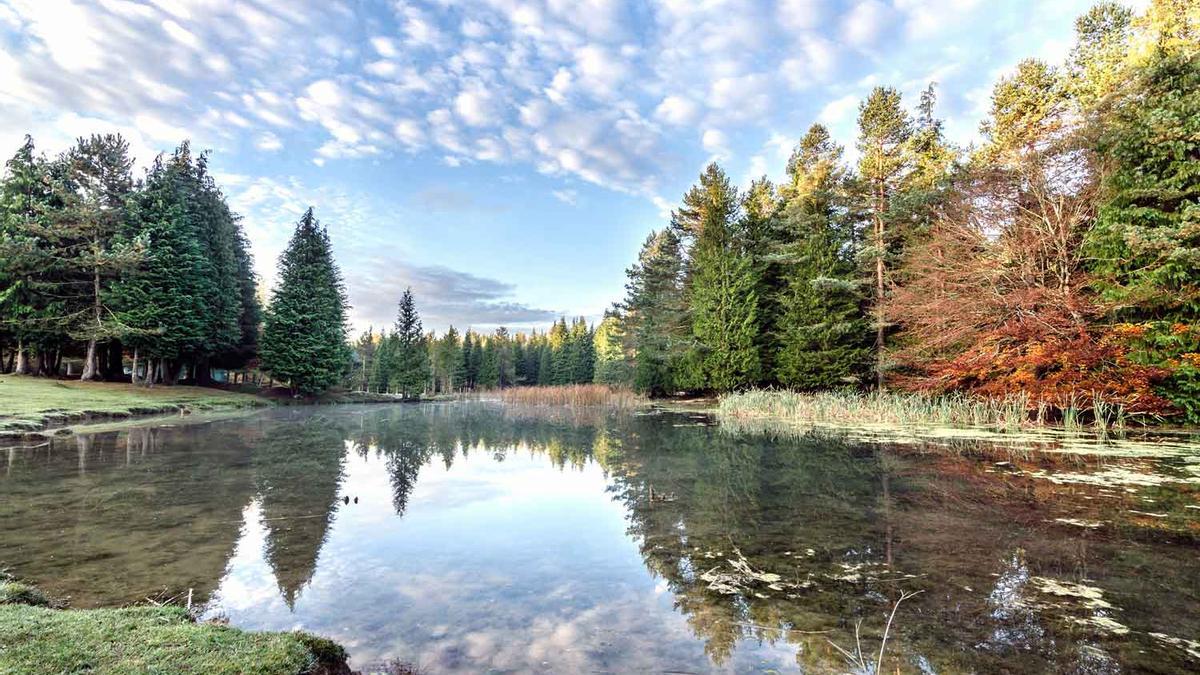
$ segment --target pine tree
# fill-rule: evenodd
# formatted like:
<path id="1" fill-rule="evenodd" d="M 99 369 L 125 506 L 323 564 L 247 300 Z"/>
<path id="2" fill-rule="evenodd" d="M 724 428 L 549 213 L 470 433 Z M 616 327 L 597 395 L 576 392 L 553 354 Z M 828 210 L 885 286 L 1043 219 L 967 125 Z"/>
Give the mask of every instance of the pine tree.
<path id="1" fill-rule="evenodd" d="M 855 235 L 848 202 L 846 173 L 841 163 L 842 149 L 833 142 L 824 126 L 813 125 L 798 145 L 788 166 L 789 183 L 784 192 L 787 198 L 781 214 L 781 226 L 788 234 L 789 243 L 778 248 L 778 257 L 784 267 L 788 281 L 786 292 L 781 297 L 782 318 L 778 338 L 780 350 L 775 363 L 777 380 L 785 386 L 808 390 L 853 384 L 866 371 L 869 360 L 868 331 L 853 270 Z"/>
<path id="2" fill-rule="evenodd" d="M 202 176 L 185 143 L 169 158 L 157 157 L 134 203 L 133 216 L 125 229 L 129 237 L 144 237 L 151 244 L 143 263 L 123 276 L 115 286 L 113 296 L 119 318 L 132 329 L 125 341 L 148 363 L 146 384 L 151 384 L 154 378 L 154 362 L 174 361 L 206 351 L 210 333 L 207 298 L 213 294 L 213 270 L 209 261 L 199 216 L 201 211 L 198 195 L 202 187 Z"/>
<path id="3" fill-rule="evenodd" d="M 746 387 L 756 382 L 760 376 L 758 341 L 757 306 L 758 280 L 750 257 L 738 252 L 705 247 L 697 253 L 692 291 L 693 336 L 701 346 L 702 364 L 705 387 L 719 392 Z"/>
<path id="4" fill-rule="evenodd" d="M 391 393 L 393 375 L 395 370 L 396 356 L 398 349 L 398 339 L 394 332 L 381 334 L 379 342 L 369 375 L 368 386 L 369 390 L 378 393 Z"/>
<path id="5" fill-rule="evenodd" d="M 1150 61 L 1120 94 L 1099 144 L 1099 152 L 1109 159 L 1111 168 L 1104 180 L 1107 200 L 1101 204 L 1096 225 L 1088 234 L 1085 248 L 1098 289 L 1111 308 L 1111 319 L 1143 325 L 1135 359 L 1151 365 L 1167 367 L 1171 373 L 1162 392 L 1185 413 L 1189 422 L 1200 422 L 1200 360 L 1193 357 L 1200 348 L 1200 284 L 1200 176 L 1195 169 L 1200 152 L 1200 56 L 1162 55 Z"/>
<path id="6" fill-rule="evenodd" d="M 607 312 L 594 332 L 594 345 L 595 361 L 593 382 L 615 386 L 633 386 L 633 372 L 632 365 L 626 357 L 623 343 L 625 338 L 623 318 L 615 312 Z"/>
<path id="7" fill-rule="evenodd" d="M 718 165 L 710 164 L 700 178 L 700 182 L 685 194 L 683 207 L 674 215 L 675 228 L 688 233 L 692 240 L 691 253 L 688 258 L 687 297 L 691 313 L 692 334 L 695 344 L 692 354 L 687 355 L 676 376 L 676 382 L 688 388 L 725 390 L 751 385 L 760 377 L 758 309 L 758 275 L 737 228 L 739 220 L 739 200 L 736 190 Z"/>
<path id="8" fill-rule="evenodd" d="M 779 249 L 787 243 L 787 233 L 781 225 L 779 214 L 782 202 L 775 185 L 763 177 L 752 182 L 742 201 L 742 217 L 737 224 L 738 248 L 751 258 L 758 284 L 757 289 L 759 334 L 757 343 L 760 357 L 763 383 L 773 383 L 775 371 L 774 362 L 779 350 L 778 333 L 783 311 L 781 301 L 788 285 L 785 269 L 779 256 Z"/>
<path id="9" fill-rule="evenodd" d="M 128 143 L 118 135 L 94 135 L 80 140 L 61 158 L 62 174 L 57 186 L 61 203 L 55 214 L 53 229 L 65 255 L 60 259 L 65 263 L 68 282 L 62 287 L 76 289 L 68 303 L 67 332 L 71 337 L 87 341 L 86 352 L 81 380 L 92 380 L 98 377 L 97 344 L 120 337 L 129 330 L 127 326 L 112 318 L 116 315 L 108 303 L 110 282 L 120 274 L 137 266 L 145 256 L 146 241 L 141 239 L 125 240 L 118 235 L 124 229 L 133 188 L 131 170 L 133 161 L 128 154 Z"/>
<path id="10" fill-rule="evenodd" d="M 483 389 L 498 389 L 501 385 L 500 365 L 497 341 L 494 336 L 483 341 L 479 370 L 479 387 Z"/>
<path id="11" fill-rule="evenodd" d="M 625 326 L 626 351 L 634 356 L 634 387 L 639 391 L 654 395 L 673 393 L 676 389 L 675 377 L 680 353 L 691 341 L 690 326 L 687 322 L 683 285 L 684 267 L 680 239 L 676 229 L 668 228 L 649 235 L 639 254 L 637 263 L 627 270 L 626 299 L 621 305 Z"/>
<path id="12" fill-rule="evenodd" d="M 272 294 L 265 318 L 261 346 L 262 365 L 272 376 L 288 382 L 294 393 L 317 394 L 337 383 L 348 365 L 349 349 L 346 343 L 346 299 L 340 272 L 334 260 L 327 230 L 320 225 L 310 207 L 301 218 L 291 239 L 279 261 L 279 282 Z"/>
<path id="13" fill-rule="evenodd" d="M 404 398 L 416 398 L 422 392 L 429 377 L 429 369 L 427 349 L 421 321 L 417 312 L 410 287 L 403 292 L 399 305 L 395 333 L 398 338 L 395 369 L 391 381 L 392 388 Z"/>
<path id="14" fill-rule="evenodd" d="M 6 164 L 6 175 L 0 186 L 0 315 L 4 318 L 0 331 L 15 343 L 14 374 L 28 374 L 30 370 L 28 355 L 34 346 L 55 340 L 56 318 L 63 312 L 55 290 L 59 264 L 48 241 L 54 201 L 49 163 L 36 153 L 32 137 L 26 136 L 23 145 Z"/>
<path id="15" fill-rule="evenodd" d="M 858 119 L 859 135 L 857 144 L 860 154 L 858 165 L 864 188 L 863 203 L 870 215 L 872 235 L 867 253 L 873 268 L 874 284 L 874 307 L 876 367 L 876 386 L 882 389 L 884 381 L 884 355 L 886 324 L 884 316 L 889 260 L 897 240 L 894 215 L 891 210 L 892 201 L 910 168 L 909 157 L 905 151 L 911 135 L 911 126 L 908 116 L 903 109 L 899 92 L 889 87 L 876 87 L 860 106 Z"/>

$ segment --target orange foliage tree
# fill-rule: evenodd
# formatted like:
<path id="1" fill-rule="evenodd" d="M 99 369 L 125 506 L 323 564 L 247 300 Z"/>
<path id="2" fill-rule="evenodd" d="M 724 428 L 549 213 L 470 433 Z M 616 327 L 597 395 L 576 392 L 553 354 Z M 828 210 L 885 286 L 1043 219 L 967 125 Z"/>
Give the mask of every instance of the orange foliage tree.
<path id="1" fill-rule="evenodd" d="M 983 153 L 968 170 L 957 200 L 946 208 L 925 239 L 909 249 L 888 308 L 888 318 L 901 327 L 892 382 L 904 388 L 936 392 L 956 390 L 987 396 L 1027 395 L 1031 407 L 1091 409 L 1096 399 L 1123 406 L 1128 413 L 1170 413 L 1170 404 L 1156 393 L 1153 385 L 1167 374 L 1161 369 L 1135 363 L 1129 359 L 1129 335 L 1100 323 L 1105 312 L 1085 273 L 1081 242 L 1094 221 L 1095 187 L 1092 154 L 1067 134 L 1042 136 L 1043 143 Z"/>

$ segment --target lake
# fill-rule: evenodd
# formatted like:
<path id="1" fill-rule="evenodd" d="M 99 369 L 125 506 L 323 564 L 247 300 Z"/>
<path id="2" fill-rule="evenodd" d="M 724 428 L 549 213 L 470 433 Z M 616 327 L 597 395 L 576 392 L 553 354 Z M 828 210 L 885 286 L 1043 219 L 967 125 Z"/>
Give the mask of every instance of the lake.
<path id="1" fill-rule="evenodd" d="M 357 669 L 387 673 L 403 663 L 427 672 L 872 672 L 887 630 L 882 670 L 889 672 L 1185 672 L 1200 669 L 1200 447 L 1185 439 L 1085 444 L 1052 441 L 1040 450 L 1013 443 L 868 440 L 830 430 L 799 431 L 724 424 L 702 413 L 584 414 L 508 409 L 484 401 L 411 405 L 278 408 L 230 418 L 180 418 L 0 447 L 0 566 L 80 608 L 192 597 L 205 617 L 252 629 L 306 629 L 345 644 Z"/>

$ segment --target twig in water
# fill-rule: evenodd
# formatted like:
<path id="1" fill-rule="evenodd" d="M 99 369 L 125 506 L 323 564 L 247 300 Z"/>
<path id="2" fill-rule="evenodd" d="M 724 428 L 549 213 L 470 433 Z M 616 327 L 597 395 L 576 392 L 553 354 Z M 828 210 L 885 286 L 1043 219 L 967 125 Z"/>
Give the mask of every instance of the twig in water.
<path id="1" fill-rule="evenodd" d="M 894 604 L 885 627 L 878 656 L 876 662 L 872 663 L 865 658 L 862 650 L 860 637 L 861 619 L 855 622 L 855 652 L 851 653 L 827 638 L 828 643 L 844 656 L 850 665 L 869 675 L 878 675 L 882 662 L 893 621 L 898 608 L 902 602 L 925 591 L 921 590 L 913 592 L 902 591 L 900 597 Z"/>

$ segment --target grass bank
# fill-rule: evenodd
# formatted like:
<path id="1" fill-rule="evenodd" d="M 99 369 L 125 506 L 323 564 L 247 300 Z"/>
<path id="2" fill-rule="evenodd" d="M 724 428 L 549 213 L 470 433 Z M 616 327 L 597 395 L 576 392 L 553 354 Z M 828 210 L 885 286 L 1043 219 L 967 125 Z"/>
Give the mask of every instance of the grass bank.
<path id="1" fill-rule="evenodd" d="M 0 378 L 0 432 L 29 432 L 72 423 L 183 411 L 204 411 L 252 407 L 270 404 L 267 399 L 251 394 L 232 392 L 210 388 L 186 386 L 157 386 L 149 388 L 122 383 L 66 381 L 24 376 L 5 375 Z"/>
<path id="2" fill-rule="evenodd" d="M 1097 402 L 1088 411 L 1086 425 L 1082 411 L 1071 409 L 1060 411 L 1032 408 L 1025 397 L 988 399 L 955 394 L 939 396 L 901 392 L 828 392 L 804 393 L 785 391 L 752 390 L 723 396 L 718 405 L 718 414 L 735 418 L 767 418 L 790 422 L 835 425 L 870 425 L 963 427 L 1010 431 L 1036 427 L 1056 426 L 1069 430 L 1124 428 L 1128 420 L 1121 409 Z"/>
<path id="3" fill-rule="evenodd" d="M 601 408 L 615 410 L 632 410 L 648 405 L 647 399 L 627 389 L 617 388 L 599 384 L 516 387 L 500 390 L 497 395 L 506 404 L 530 406 L 545 406 L 583 408 Z"/>
<path id="4" fill-rule="evenodd" d="M 153 606 L 112 609 L 78 610 L 53 608 L 39 591 L 18 582 L 0 582 L 0 673 L 182 673 L 284 675 L 329 675 L 349 673 L 344 649 L 329 640 L 298 632 L 288 633 L 248 632 L 222 625 L 195 622 L 184 608 L 175 606 Z"/>

